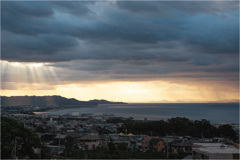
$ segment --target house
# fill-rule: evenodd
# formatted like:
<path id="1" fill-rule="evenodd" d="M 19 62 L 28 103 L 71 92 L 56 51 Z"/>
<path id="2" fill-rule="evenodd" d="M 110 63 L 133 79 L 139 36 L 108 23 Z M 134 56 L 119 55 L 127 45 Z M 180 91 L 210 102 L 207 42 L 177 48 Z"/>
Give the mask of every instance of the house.
<path id="1" fill-rule="evenodd" d="M 91 124 L 86 124 L 85 127 L 86 130 L 90 130 L 91 129 L 93 125 Z"/>
<path id="2" fill-rule="evenodd" d="M 221 143 L 193 143 L 192 154 L 192 158 L 195 159 L 239 159 L 239 148 L 233 145 L 228 145 Z"/>
<path id="3" fill-rule="evenodd" d="M 119 139 L 119 135 L 124 135 L 125 134 L 121 133 L 118 135 L 119 134 L 108 134 L 110 140 L 115 141 L 113 140 L 118 140 Z"/>
<path id="4" fill-rule="evenodd" d="M 132 144 L 133 142 L 137 149 L 138 147 L 138 150 L 141 150 L 142 145 L 142 141 L 145 136 L 143 135 L 134 135 L 130 137 L 132 138 L 131 142 Z"/>
<path id="5" fill-rule="evenodd" d="M 88 132 L 89 135 L 98 135 L 98 131 L 94 129 L 90 129 Z"/>
<path id="6" fill-rule="evenodd" d="M 135 150 L 139 151 L 137 150 L 141 150 L 142 142 L 142 141 L 137 138 L 132 138 L 131 136 L 130 143 L 131 143 L 128 147 L 131 151 Z"/>
<path id="7" fill-rule="evenodd" d="M 100 146 L 101 138 L 99 135 L 88 135 L 84 136 L 80 138 L 79 137 L 80 146 L 81 146 L 87 150 L 91 150 L 96 148 Z"/>
<path id="8" fill-rule="evenodd" d="M 149 142 L 151 139 L 152 138 L 148 136 L 144 138 L 143 137 L 142 143 L 141 150 L 145 152 L 145 151 L 149 150 Z"/>
<path id="9" fill-rule="evenodd" d="M 129 147 L 131 143 L 130 140 L 131 139 L 125 138 L 120 138 L 120 139 L 113 141 L 113 143 L 116 147 L 120 144 L 123 143 L 127 144 L 127 147 Z"/>
<path id="10" fill-rule="evenodd" d="M 165 144 L 164 152 L 167 152 L 174 153 L 174 147 L 171 147 L 172 145 L 178 143 L 182 142 L 181 138 L 176 136 L 169 136 L 161 138 Z"/>
<path id="11" fill-rule="evenodd" d="M 149 146 L 149 141 L 153 138 L 159 138 L 157 137 L 153 137 L 147 136 L 143 138 L 142 141 L 141 150 L 144 152 L 149 150 L 150 149 Z"/>
<path id="12" fill-rule="evenodd" d="M 66 148 L 71 147 L 74 145 L 74 138 L 67 135 L 63 135 L 59 134 L 58 135 L 54 137 L 54 139 L 53 143 L 50 144 L 52 145 L 65 146 Z"/>
<path id="13" fill-rule="evenodd" d="M 64 127 L 64 125 L 62 124 L 58 124 L 60 125 L 56 125 L 55 128 L 58 130 Z"/>
<path id="14" fill-rule="evenodd" d="M 73 142 L 74 146 L 78 146 L 79 142 L 79 138 L 83 136 L 83 134 L 75 131 L 76 132 L 64 132 L 64 135 L 65 133 L 68 137 L 69 136 L 73 138 Z"/>
<path id="15" fill-rule="evenodd" d="M 182 153 L 187 154 L 191 154 L 192 152 L 192 141 L 188 140 L 188 141 L 179 142 L 177 143 L 171 144 L 171 148 L 170 146 L 172 152 L 178 154 Z"/>
<path id="16" fill-rule="evenodd" d="M 63 133 L 75 139 L 82 137 L 82 133 L 80 133 L 76 131 L 72 132 L 65 132 Z"/>
<path id="17" fill-rule="evenodd" d="M 38 134 L 41 140 L 41 142 L 46 143 L 44 144 L 49 144 L 49 143 L 54 141 L 54 137 L 56 137 L 56 134 L 52 133 L 41 133 L 43 134 Z"/>
<path id="18" fill-rule="evenodd" d="M 150 150 L 154 150 L 159 152 L 163 152 L 165 147 L 165 141 L 164 143 L 163 139 L 157 138 L 152 138 L 149 142 L 149 146 Z"/>

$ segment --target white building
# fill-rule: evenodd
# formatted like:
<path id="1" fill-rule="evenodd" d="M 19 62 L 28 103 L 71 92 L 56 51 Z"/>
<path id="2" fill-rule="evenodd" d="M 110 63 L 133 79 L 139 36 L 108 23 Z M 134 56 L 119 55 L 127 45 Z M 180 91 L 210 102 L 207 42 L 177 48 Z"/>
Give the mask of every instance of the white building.
<path id="1" fill-rule="evenodd" d="M 232 145 L 228 145 L 220 143 L 195 143 L 193 144 L 192 153 L 193 159 L 239 159 L 239 148 L 236 147 Z"/>

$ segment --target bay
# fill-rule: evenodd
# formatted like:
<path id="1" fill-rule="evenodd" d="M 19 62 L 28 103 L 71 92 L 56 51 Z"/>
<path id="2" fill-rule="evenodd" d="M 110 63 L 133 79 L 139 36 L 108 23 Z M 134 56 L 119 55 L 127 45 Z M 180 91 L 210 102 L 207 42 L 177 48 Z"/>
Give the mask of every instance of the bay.
<path id="1" fill-rule="evenodd" d="M 155 104 L 151 103 L 146 104 L 140 103 L 142 104 L 138 104 L 107 104 L 106 105 L 102 104 L 97 107 L 89 108 L 72 108 L 59 110 L 49 111 L 46 113 L 53 114 L 62 115 L 66 114 L 70 114 L 74 112 L 79 112 L 79 114 L 84 114 L 88 113 L 97 114 L 114 114 L 115 116 L 119 116 L 127 118 L 132 117 L 137 120 L 143 120 L 145 117 L 149 120 L 165 120 L 169 119 L 173 117 L 185 117 L 191 120 L 199 120 L 204 119 L 208 120 L 213 123 L 239 123 L 239 103 L 165 103 Z"/>

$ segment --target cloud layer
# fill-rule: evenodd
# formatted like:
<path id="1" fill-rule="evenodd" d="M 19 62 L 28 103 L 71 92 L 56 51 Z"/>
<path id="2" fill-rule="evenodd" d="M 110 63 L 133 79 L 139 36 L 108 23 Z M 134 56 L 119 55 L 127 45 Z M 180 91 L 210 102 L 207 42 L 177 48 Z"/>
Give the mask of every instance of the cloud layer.
<path id="1" fill-rule="evenodd" d="M 193 78 L 199 81 L 203 79 L 210 81 L 221 81 L 238 82 L 239 62 L 239 13 L 238 2 L 220 2 L 216 1 L 208 2 L 136 2 L 132 1 L 102 2 L 32 2 L 3 1 L 1 7 L 2 29 L 1 42 L 2 47 L 1 56 L 2 60 L 13 62 L 39 62 L 43 63 L 47 62 L 49 67 L 56 67 L 56 72 L 63 81 L 94 80 L 129 80 L 160 79 L 168 77 L 174 81 L 175 77 L 182 78 Z"/>

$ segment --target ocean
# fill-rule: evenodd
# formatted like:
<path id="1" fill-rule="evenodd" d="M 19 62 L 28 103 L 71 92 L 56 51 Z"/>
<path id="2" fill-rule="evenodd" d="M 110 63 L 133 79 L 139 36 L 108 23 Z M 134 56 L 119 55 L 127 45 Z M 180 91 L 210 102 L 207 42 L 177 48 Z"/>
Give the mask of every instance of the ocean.
<path id="1" fill-rule="evenodd" d="M 199 120 L 204 119 L 208 120 L 212 123 L 239 123 L 239 103 L 181 103 L 177 103 L 145 104 L 113 104 L 99 105 L 98 107 L 82 108 L 74 108 L 64 109 L 56 111 L 50 111 L 46 113 L 53 114 L 57 114 L 61 115 L 65 114 L 69 114 L 73 112 L 79 112 L 79 114 L 89 113 L 98 114 L 114 114 L 115 116 L 119 116 L 129 118 L 127 117 L 132 117 L 137 120 L 143 120 L 145 117 L 149 120 L 165 120 L 169 119 L 173 117 L 185 117 L 191 120 Z"/>

